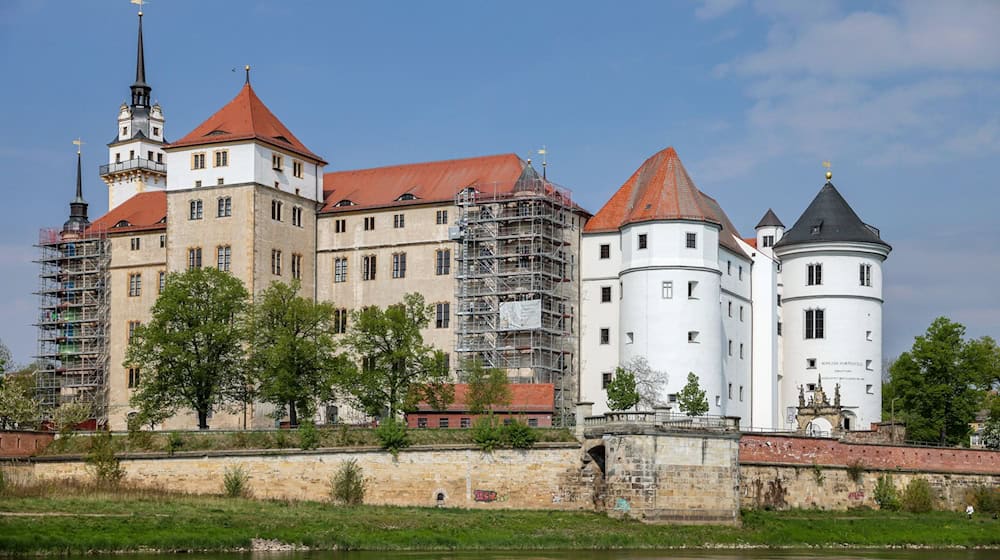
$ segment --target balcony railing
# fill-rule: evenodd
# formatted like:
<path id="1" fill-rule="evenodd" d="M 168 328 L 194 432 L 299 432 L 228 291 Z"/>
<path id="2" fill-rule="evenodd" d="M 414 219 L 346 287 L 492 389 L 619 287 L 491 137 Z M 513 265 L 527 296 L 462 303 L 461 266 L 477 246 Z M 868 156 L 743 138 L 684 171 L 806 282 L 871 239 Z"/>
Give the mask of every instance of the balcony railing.
<path id="1" fill-rule="evenodd" d="M 143 169 L 162 173 L 166 173 L 166 164 L 143 158 L 136 158 L 125 161 L 113 163 L 100 166 L 100 175 L 102 176 L 114 173 L 139 169 Z"/>

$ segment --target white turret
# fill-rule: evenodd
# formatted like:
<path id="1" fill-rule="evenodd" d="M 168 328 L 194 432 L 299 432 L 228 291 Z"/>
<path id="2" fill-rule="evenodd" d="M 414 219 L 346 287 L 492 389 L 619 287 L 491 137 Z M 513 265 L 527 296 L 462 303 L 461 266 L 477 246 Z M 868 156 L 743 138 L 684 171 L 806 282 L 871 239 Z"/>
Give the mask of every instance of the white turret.
<path id="1" fill-rule="evenodd" d="M 782 341 L 783 372 L 779 390 L 785 425 L 792 428 L 799 386 L 804 387 L 807 399 L 816 386 L 819 376 L 831 386 L 839 383 L 842 403 L 845 408 L 845 429 L 868 429 L 871 423 L 881 420 L 882 298 L 882 265 L 892 248 L 880 238 L 879 231 L 860 219 L 828 179 L 826 183 L 799 219 L 774 246 L 774 252 L 781 262 L 783 336 Z"/>

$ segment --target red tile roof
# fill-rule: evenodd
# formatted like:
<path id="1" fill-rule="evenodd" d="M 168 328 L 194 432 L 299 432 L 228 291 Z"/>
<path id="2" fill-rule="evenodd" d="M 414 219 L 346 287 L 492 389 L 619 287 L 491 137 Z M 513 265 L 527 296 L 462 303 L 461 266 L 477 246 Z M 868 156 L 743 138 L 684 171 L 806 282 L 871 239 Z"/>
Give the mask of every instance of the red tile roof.
<path id="1" fill-rule="evenodd" d="M 743 238 L 743 241 L 752 247 L 755 248 L 757 247 L 757 241 L 756 237 L 753 237 L 749 238 Z"/>
<path id="2" fill-rule="evenodd" d="M 700 191 L 691 180 L 673 147 L 669 147 L 648 158 L 597 213 L 586 223 L 584 233 L 594 233 L 618 231 L 623 226 L 634 223 L 664 220 L 688 220 L 703 221 L 720 225 L 720 244 L 741 254 L 746 254 L 737 241 L 739 234 L 717 202 Z"/>
<path id="3" fill-rule="evenodd" d="M 235 98 L 184 137 L 167 145 L 165 149 L 250 139 L 255 139 L 271 145 L 326 164 L 322 158 L 311 151 L 274 115 L 256 95 L 248 82 Z"/>
<path id="4" fill-rule="evenodd" d="M 406 193 L 415 197 L 409 204 L 450 201 L 463 188 L 474 185 L 484 192 L 512 193 L 527 164 L 514 154 L 497 155 L 410 164 L 326 173 L 324 177 L 324 193 L 325 205 L 321 212 L 351 211 L 361 208 L 393 205 L 403 203 L 399 198 Z M 338 203 L 347 200 L 354 205 L 337 207 Z"/>
<path id="5" fill-rule="evenodd" d="M 510 384 L 511 396 L 511 402 L 509 406 L 496 407 L 495 412 L 554 412 L 554 384 Z M 453 403 L 448 407 L 448 411 L 456 412 L 468 410 L 466 403 L 468 392 L 468 384 L 454 384 L 455 392 Z M 420 403 L 417 411 L 433 411 L 426 403 Z"/>
<path id="6" fill-rule="evenodd" d="M 101 217 L 90 224 L 87 231 L 106 231 L 110 234 L 148 230 L 166 229 L 165 219 L 167 214 L 166 193 L 162 191 L 150 191 L 136 194 Z M 118 223 L 124 224 L 116 227 Z"/>

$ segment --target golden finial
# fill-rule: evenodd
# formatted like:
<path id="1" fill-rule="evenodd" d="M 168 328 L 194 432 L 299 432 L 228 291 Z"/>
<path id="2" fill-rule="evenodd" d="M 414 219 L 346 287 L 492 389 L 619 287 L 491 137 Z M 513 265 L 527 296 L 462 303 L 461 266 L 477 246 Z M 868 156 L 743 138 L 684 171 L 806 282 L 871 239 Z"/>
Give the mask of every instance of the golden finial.
<path id="1" fill-rule="evenodd" d="M 82 146 L 84 143 L 81 138 L 77 138 L 72 141 L 73 144 L 77 146 L 77 153 L 81 155 Z"/>
<path id="2" fill-rule="evenodd" d="M 143 14 L 142 9 L 143 5 L 147 3 L 147 0 L 130 0 L 130 3 L 135 4 L 139 6 L 139 10 L 138 15 L 141 17 Z"/>
<path id="3" fill-rule="evenodd" d="M 826 167 L 826 171 L 825 176 L 828 182 L 832 179 L 832 173 L 831 168 L 832 166 L 830 161 L 823 161 L 822 164 L 825 169 Z"/>
<path id="4" fill-rule="evenodd" d="M 245 65 L 245 70 L 246 76 L 245 83 L 248 84 L 250 83 L 250 65 L 246 64 L 248 65 Z"/>

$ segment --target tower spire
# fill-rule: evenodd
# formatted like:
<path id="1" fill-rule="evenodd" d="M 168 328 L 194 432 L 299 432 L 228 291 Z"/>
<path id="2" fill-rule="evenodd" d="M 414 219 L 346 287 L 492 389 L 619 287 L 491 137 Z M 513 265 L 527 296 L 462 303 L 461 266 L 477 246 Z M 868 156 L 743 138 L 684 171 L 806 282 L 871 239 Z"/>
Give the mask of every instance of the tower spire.
<path id="1" fill-rule="evenodd" d="M 141 1 L 137 2 L 140 6 L 140 10 L 138 13 L 138 34 L 135 82 L 131 85 L 132 97 L 132 107 L 138 106 L 149 107 L 151 88 L 146 82 L 145 75 L 144 54 L 142 24 L 142 20 Z"/>
<path id="2" fill-rule="evenodd" d="M 83 199 L 82 190 L 82 140 L 77 139 L 72 142 L 77 146 L 77 156 L 76 189 L 75 197 L 70 204 L 70 215 L 68 220 L 64 223 L 63 232 L 67 233 L 71 232 L 82 233 L 90 223 L 88 217 L 88 203 Z"/>

